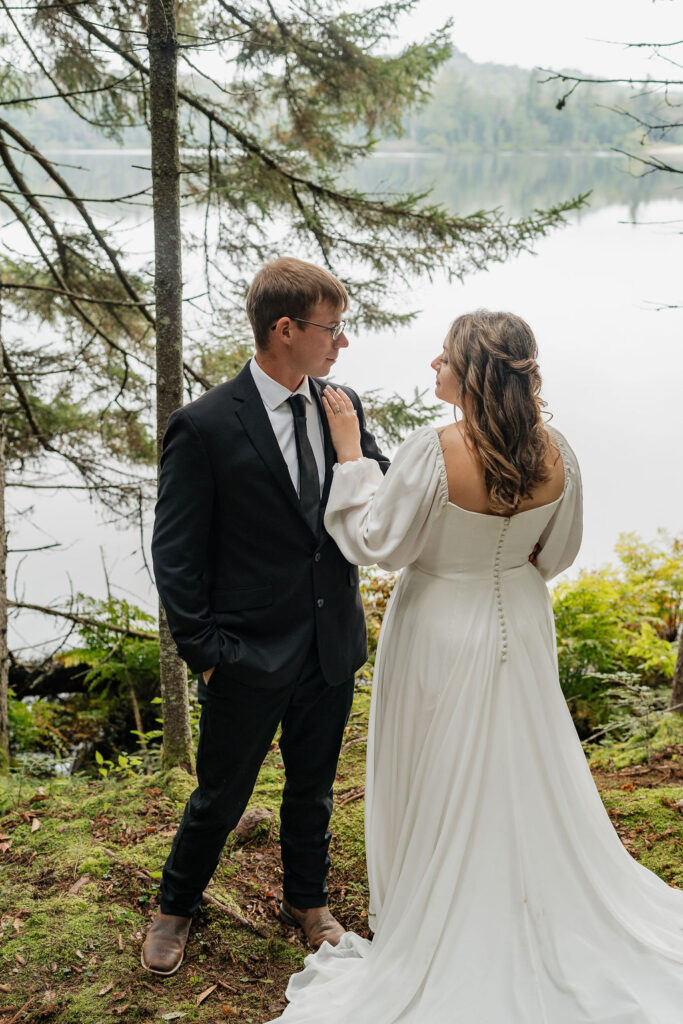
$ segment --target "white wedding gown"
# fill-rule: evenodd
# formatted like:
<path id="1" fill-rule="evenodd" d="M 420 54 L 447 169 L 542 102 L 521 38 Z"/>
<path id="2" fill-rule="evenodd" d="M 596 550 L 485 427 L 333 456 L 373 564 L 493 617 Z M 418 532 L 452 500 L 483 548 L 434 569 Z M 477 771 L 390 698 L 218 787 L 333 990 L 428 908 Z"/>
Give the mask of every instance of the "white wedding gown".
<path id="1" fill-rule="evenodd" d="M 438 433 L 428 426 L 415 431 L 401 447 L 385 478 L 374 461 L 363 459 L 336 467 L 324 524 L 350 562 L 404 569 L 389 601 L 377 654 L 369 729 L 366 798 L 366 840 L 373 942 L 347 932 L 336 949 L 325 943 L 289 981 L 283 1024 L 683 1024 L 683 896 L 630 857 L 622 845 L 600 800 L 559 685 L 552 611 L 545 581 L 572 564 L 581 538 L 581 481 L 575 455 L 557 431 L 565 472 L 564 494 L 553 503 L 506 518 L 466 511 L 448 501 L 447 479 Z M 527 559 L 539 538 L 543 546 L 535 568 Z"/>

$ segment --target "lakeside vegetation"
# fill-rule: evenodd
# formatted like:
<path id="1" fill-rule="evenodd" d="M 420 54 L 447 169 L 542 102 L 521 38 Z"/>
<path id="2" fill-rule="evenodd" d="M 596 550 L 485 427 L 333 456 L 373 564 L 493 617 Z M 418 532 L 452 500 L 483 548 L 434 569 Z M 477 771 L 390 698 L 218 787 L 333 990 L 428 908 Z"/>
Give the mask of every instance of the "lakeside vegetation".
<path id="1" fill-rule="evenodd" d="M 648 747 L 671 703 L 679 624 L 683 618 L 683 538 L 661 533 L 650 543 L 634 534 L 622 534 L 616 546 L 614 563 L 555 584 L 552 594 L 556 625 L 560 682 L 579 735 L 595 756 L 602 743 L 625 743 L 640 738 L 628 755 L 646 760 Z M 158 644 L 153 633 L 153 618 L 126 601 L 81 599 L 77 605 L 84 622 L 75 625 L 76 642 L 47 665 L 15 664 L 11 670 L 9 712 L 15 773 L 37 776 L 71 769 L 92 775 L 117 773 L 123 757 L 123 771 L 156 771 L 161 767 Z M 369 635 L 370 659 L 357 676 L 360 683 L 369 684 L 383 615 L 396 575 L 375 570 L 363 570 L 361 584 Z M 195 744 L 198 736 L 198 710 L 191 686 L 191 721 Z M 121 629 L 134 630 L 143 635 L 122 636 Z"/>

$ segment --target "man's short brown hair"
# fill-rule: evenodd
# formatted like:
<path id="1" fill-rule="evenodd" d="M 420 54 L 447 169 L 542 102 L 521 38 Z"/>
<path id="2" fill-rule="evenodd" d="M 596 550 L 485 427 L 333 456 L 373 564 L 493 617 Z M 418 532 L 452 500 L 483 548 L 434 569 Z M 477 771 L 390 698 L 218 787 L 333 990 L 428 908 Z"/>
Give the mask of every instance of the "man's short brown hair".
<path id="1" fill-rule="evenodd" d="M 348 294 L 343 284 L 327 270 L 310 263 L 291 257 L 281 257 L 266 264 L 258 271 L 249 288 L 246 301 L 246 308 L 257 346 L 262 349 L 267 348 L 271 326 L 282 316 L 307 318 L 311 309 L 319 302 L 327 301 L 342 312 L 348 307 Z"/>

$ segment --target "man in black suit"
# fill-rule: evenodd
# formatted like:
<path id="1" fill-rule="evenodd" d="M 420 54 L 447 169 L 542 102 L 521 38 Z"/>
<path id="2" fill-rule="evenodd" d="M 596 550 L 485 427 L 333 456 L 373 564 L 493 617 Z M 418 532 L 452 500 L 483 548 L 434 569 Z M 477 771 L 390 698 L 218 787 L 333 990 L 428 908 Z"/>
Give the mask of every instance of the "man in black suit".
<path id="1" fill-rule="evenodd" d="M 333 783 L 343 735 L 352 703 L 354 674 L 368 656 L 357 568 L 348 563 L 321 523 L 336 460 L 321 402 L 324 381 L 347 342 L 342 317 L 349 300 L 344 286 L 326 270 L 293 258 L 281 258 L 261 268 L 248 291 L 247 310 L 255 336 L 256 354 L 235 378 L 216 387 L 170 416 L 164 441 L 152 550 L 157 586 L 179 654 L 198 677 L 198 696 L 202 707 L 197 755 L 198 785 L 188 802 L 163 872 L 160 906 L 141 951 L 142 965 L 157 974 L 173 974 L 181 964 L 193 914 L 216 867 L 227 836 L 241 817 L 279 723 L 282 727 L 280 746 L 285 772 L 280 831 L 283 872 L 282 920 L 302 927 L 310 944 L 337 943 L 344 930 L 327 908 L 328 845 Z M 365 425 L 361 403 L 353 390 L 345 389 L 358 413 L 364 456 L 377 460 L 385 472 L 388 464 Z"/>

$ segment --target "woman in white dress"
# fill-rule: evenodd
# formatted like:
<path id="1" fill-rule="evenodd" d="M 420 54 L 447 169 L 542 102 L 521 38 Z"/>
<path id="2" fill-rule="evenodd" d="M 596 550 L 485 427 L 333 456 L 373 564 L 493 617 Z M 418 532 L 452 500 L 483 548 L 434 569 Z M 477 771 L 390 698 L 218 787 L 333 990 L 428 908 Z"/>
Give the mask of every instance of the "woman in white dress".
<path id="1" fill-rule="evenodd" d="M 552 609 L 545 582 L 570 565 L 580 546 L 582 505 L 580 472 L 574 453 L 560 433 L 543 425 L 535 341 L 528 325 L 514 315 L 479 311 L 456 319 L 433 366 L 437 374 L 436 396 L 461 409 L 464 418 L 441 431 L 421 427 L 402 444 L 385 478 L 373 461 L 361 457 L 354 408 L 341 390 L 326 389 L 325 406 L 338 458 L 325 518 L 326 527 L 350 562 L 403 570 L 390 598 L 377 651 L 369 729 L 365 818 L 372 943 L 348 931 L 334 948 L 325 943 L 289 981 L 284 1024 L 681 1024 L 683 1020 L 683 896 L 629 856 L 611 825 L 592 778 L 559 685 Z"/>

